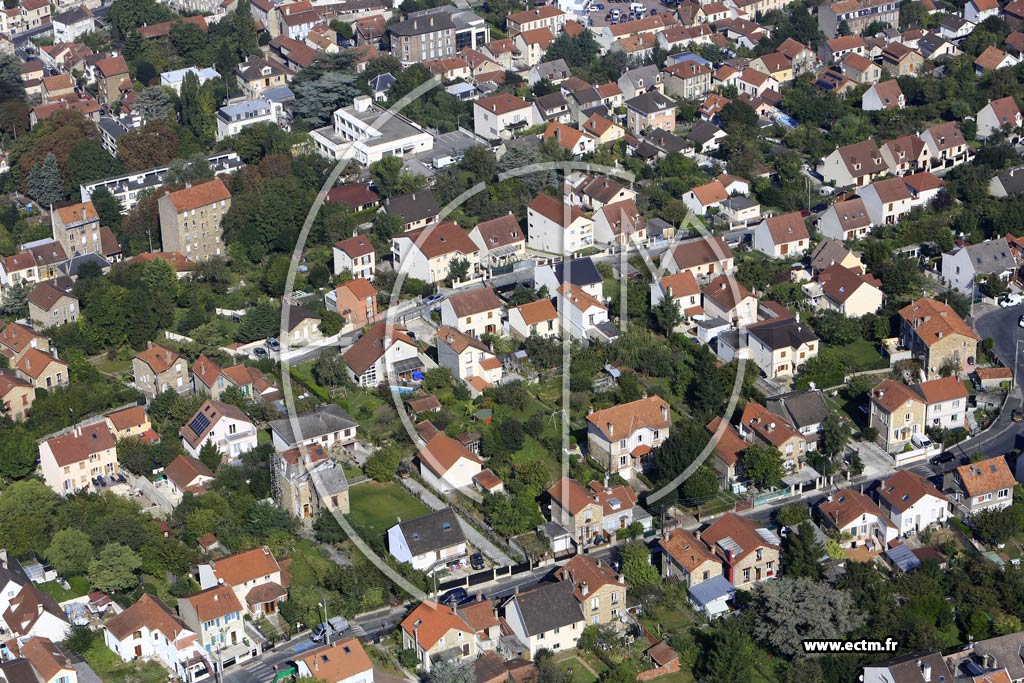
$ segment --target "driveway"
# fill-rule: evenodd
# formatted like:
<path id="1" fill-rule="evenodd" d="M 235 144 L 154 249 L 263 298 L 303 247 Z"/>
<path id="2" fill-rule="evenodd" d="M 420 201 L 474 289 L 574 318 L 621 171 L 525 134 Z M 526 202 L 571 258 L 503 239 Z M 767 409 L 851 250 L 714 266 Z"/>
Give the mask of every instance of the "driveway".
<path id="1" fill-rule="evenodd" d="M 475 547 L 493 562 L 501 566 L 514 564 L 514 561 L 493 543 L 456 513 L 463 531 L 469 543 Z M 401 479 L 402 484 L 425 503 L 429 507 L 434 510 L 438 510 L 450 507 L 433 492 L 412 478 Z"/>

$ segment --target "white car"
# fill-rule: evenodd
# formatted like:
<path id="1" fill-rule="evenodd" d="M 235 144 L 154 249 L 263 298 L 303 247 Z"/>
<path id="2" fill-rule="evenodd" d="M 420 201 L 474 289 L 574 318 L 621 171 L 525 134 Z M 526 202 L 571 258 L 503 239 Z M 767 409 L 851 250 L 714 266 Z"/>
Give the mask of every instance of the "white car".
<path id="1" fill-rule="evenodd" d="M 1008 308 L 1016 306 L 1020 304 L 1024 301 L 1024 297 L 1018 294 L 1009 294 L 999 301 L 999 305 L 1004 308 Z"/>
<path id="2" fill-rule="evenodd" d="M 1018 326 L 1022 328 L 1024 328 L 1024 316 L 1021 316 L 1021 317 L 1018 322 Z"/>

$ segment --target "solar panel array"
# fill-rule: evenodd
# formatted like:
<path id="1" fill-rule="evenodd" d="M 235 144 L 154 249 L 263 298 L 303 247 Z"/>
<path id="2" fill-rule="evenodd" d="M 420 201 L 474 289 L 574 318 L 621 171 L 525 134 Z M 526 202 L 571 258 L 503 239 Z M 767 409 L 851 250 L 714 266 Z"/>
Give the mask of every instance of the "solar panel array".
<path id="1" fill-rule="evenodd" d="M 189 428 L 197 435 L 201 434 L 210 426 L 210 419 L 205 413 L 200 412 L 193 418 L 189 424 Z"/>

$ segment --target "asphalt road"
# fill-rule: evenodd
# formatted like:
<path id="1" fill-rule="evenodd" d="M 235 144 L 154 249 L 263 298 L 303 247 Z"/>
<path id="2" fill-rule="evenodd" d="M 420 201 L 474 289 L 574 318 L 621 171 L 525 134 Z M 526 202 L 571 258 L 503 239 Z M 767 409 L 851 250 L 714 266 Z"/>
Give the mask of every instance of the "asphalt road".
<path id="1" fill-rule="evenodd" d="M 1024 424 L 1013 423 L 1011 419 L 1012 410 L 1022 407 L 1020 387 L 1024 374 L 1024 362 L 1018 368 L 1019 353 L 1022 348 L 1018 342 L 1024 341 L 1024 336 L 1018 322 L 1024 312 L 1024 305 L 1004 309 L 996 308 L 980 316 L 975 322 L 975 329 L 983 339 L 989 337 L 994 340 L 994 352 L 1002 363 L 1015 370 L 1016 376 L 1015 386 L 1003 410 L 992 427 L 983 434 L 959 444 L 953 451 L 969 456 L 980 451 L 988 457 L 1007 453 L 1021 446 L 1024 441 L 1021 437 L 1024 432 Z"/>

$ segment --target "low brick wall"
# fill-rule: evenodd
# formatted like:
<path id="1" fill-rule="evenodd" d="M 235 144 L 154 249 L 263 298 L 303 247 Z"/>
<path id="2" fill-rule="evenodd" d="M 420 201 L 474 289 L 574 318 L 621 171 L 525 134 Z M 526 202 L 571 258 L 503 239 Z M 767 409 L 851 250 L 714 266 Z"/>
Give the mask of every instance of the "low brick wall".
<path id="1" fill-rule="evenodd" d="M 661 666 L 641 672 L 637 676 L 637 681 L 649 681 L 668 674 L 677 672 L 681 670 L 681 665 L 678 657 Z"/>

